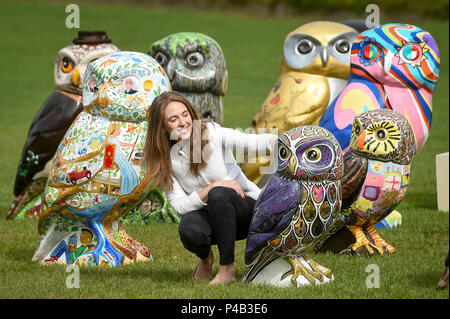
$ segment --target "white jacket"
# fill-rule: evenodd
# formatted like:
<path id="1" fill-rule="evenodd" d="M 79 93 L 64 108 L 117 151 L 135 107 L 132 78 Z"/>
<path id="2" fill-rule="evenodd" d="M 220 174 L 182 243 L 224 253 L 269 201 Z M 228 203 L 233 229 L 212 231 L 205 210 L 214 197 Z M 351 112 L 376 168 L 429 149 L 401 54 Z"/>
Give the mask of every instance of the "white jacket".
<path id="1" fill-rule="evenodd" d="M 198 196 L 197 191 L 199 191 L 216 180 L 236 180 L 242 187 L 246 196 L 256 200 L 260 193 L 260 189 L 244 175 L 233 154 L 234 149 L 237 156 L 243 157 L 243 152 L 265 153 L 267 151 L 272 152 L 269 140 L 276 135 L 269 134 L 247 134 L 235 129 L 225 128 L 216 123 L 207 123 L 207 137 L 209 141 L 210 158 L 206 160 L 207 164 L 204 168 L 200 170 L 198 176 L 193 175 L 189 167 L 189 157 L 190 149 L 189 147 L 190 139 L 182 140 L 173 145 L 171 149 L 171 160 L 173 172 L 173 187 L 171 191 L 165 192 L 170 204 L 178 214 L 183 215 L 189 212 L 200 209 L 206 205 Z"/>

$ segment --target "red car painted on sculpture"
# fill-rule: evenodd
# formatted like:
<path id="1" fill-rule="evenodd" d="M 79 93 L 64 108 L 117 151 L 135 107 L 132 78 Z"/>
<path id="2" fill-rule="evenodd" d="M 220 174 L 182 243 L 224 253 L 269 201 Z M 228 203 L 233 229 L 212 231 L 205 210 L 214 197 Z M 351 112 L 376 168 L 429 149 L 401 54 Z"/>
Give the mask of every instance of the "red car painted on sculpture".
<path id="1" fill-rule="evenodd" d="M 80 172 L 74 171 L 68 174 L 67 181 L 67 182 L 71 182 L 74 185 L 76 185 L 78 180 L 79 180 L 86 177 L 88 180 L 91 176 L 91 171 L 87 169 L 85 168 L 87 167 L 83 167 L 83 171 Z"/>

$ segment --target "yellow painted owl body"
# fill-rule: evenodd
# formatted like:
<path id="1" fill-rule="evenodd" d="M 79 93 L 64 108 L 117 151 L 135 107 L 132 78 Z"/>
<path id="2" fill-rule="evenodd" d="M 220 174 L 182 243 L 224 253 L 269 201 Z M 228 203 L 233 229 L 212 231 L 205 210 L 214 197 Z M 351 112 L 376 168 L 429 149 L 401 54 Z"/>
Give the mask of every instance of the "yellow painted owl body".
<path id="1" fill-rule="evenodd" d="M 270 130 L 276 128 L 280 134 L 300 125 L 316 125 L 327 107 L 345 86 L 350 73 L 350 50 L 353 39 L 357 36 L 358 32 L 349 26 L 334 22 L 319 21 L 306 24 L 289 33 L 284 41 L 283 56 L 278 81 L 268 95 L 252 121 L 252 126 L 257 132 L 263 129 Z M 256 157 L 248 158 L 242 166 L 243 171 L 249 179 L 256 183 L 261 182 L 262 175 L 259 168 L 268 162 L 267 158 Z"/>

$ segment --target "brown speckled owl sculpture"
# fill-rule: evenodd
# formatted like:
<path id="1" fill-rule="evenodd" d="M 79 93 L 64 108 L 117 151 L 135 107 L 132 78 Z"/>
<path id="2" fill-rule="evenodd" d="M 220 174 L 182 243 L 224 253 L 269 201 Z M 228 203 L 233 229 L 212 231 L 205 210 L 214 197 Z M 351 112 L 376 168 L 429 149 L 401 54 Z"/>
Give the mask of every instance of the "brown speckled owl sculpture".
<path id="1" fill-rule="evenodd" d="M 14 188 L 15 199 L 8 213 L 7 218 L 20 218 L 37 217 L 41 206 L 41 199 L 50 168 L 50 161 L 55 153 L 56 149 L 67 130 L 77 116 L 82 110 L 81 97 L 84 81 L 83 76 L 87 66 L 90 62 L 105 55 L 120 51 L 117 47 L 113 44 L 104 31 L 79 31 L 78 38 L 74 39 L 72 44 L 62 49 L 58 53 L 55 61 L 54 70 L 55 89 L 39 109 L 33 120 L 24 144 L 15 179 Z"/>

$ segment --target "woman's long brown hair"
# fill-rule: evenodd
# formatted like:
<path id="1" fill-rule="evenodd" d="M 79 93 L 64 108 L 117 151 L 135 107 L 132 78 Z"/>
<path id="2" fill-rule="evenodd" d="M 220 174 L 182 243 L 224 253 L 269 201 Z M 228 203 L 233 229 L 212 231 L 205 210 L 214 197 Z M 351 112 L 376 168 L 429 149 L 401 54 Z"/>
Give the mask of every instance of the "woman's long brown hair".
<path id="1" fill-rule="evenodd" d="M 171 147 L 178 141 L 170 141 L 170 136 L 166 131 L 164 125 L 164 108 L 171 102 L 179 102 L 185 105 L 193 121 L 192 132 L 190 138 L 190 170 L 196 175 L 207 164 L 202 156 L 202 152 L 209 141 L 202 138 L 206 128 L 206 120 L 202 120 L 199 113 L 185 97 L 178 93 L 173 91 L 169 91 L 161 94 L 154 99 L 149 111 L 148 129 L 145 146 L 144 157 L 144 162 L 148 165 L 146 169 L 150 169 L 150 178 L 152 181 L 152 188 L 161 187 L 165 190 L 171 191 L 173 183 L 172 177 L 173 173 L 170 156 Z M 193 144 L 200 141 L 194 141 L 194 137 L 200 137 L 201 143 L 200 154 L 195 154 L 195 158 L 200 160 L 194 160 L 194 155 Z M 201 125 L 194 125 L 194 120 L 201 120 Z"/>

